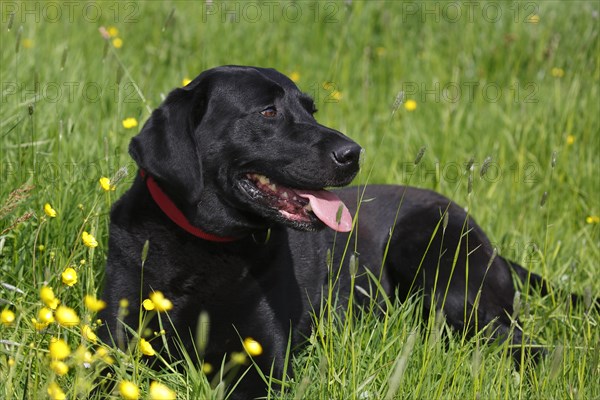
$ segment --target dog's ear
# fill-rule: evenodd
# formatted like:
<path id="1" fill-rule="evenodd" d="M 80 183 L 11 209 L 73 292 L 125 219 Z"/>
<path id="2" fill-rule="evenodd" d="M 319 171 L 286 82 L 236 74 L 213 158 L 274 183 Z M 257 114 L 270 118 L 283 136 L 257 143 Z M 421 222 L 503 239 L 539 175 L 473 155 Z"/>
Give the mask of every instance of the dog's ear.
<path id="1" fill-rule="evenodd" d="M 202 74 L 185 87 L 173 90 L 166 99 L 151 115 L 138 135 L 131 140 L 129 147 L 129 153 L 141 169 L 145 170 L 147 174 L 152 175 L 169 194 L 188 204 L 193 205 L 198 203 L 203 186 L 202 163 L 194 134 L 205 112 L 207 95 L 205 82 L 207 78 Z"/>

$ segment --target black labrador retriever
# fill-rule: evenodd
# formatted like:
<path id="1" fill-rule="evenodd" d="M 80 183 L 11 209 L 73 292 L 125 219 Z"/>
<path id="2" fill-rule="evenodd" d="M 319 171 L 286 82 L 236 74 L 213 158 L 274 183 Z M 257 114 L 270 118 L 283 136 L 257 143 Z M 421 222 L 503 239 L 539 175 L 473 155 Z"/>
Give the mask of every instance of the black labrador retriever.
<path id="1" fill-rule="evenodd" d="M 340 259 L 349 234 L 356 238 L 358 258 L 356 301 L 364 303 L 375 295 L 367 291 L 373 287 L 365 270 L 370 270 L 388 295 L 404 298 L 418 290 L 424 292 L 426 313 L 431 305 L 443 310 L 448 323 L 456 329 L 473 333 L 478 327 L 491 326 L 495 338 L 512 340 L 517 350 L 525 340 L 519 327 L 511 322 L 515 292 L 513 276 L 544 286 L 542 279 L 496 254 L 486 235 L 463 208 L 433 191 L 401 186 L 374 186 L 327 191 L 323 188 L 345 186 L 351 182 L 359 170 L 361 147 L 338 131 L 319 124 L 314 118 L 315 106 L 311 98 L 300 91 L 290 79 L 273 69 L 237 66 L 227 66 L 206 70 L 184 88 L 174 89 L 131 142 L 129 152 L 141 169 L 132 186 L 112 208 L 108 259 L 103 297 L 109 306 L 102 312 L 102 340 L 119 342 L 130 336 L 125 325 L 137 330 L 140 301 L 158 290 L 174 304 L 164 322 L 167 337 L 177 336 L 189 354 L 196 354 L 194 339 L 201 311 L 210 315 L 208 346 L 201 358 L 219 366 L 224 355 L 242 350 L 241 338 L 252 337 L 262 344 L 263 353 L 253 359 L 267 375 L 273 366 L 274 378 L 282 378 L 289 337 L 293 349 L 311 335 L 312 311 L 319 308 L 328 282 L 328 250 L 335 248 L 331 265 L 341 267 L 336 287 L 341 308 L 349 298 L 351 278 L 347 260 Z M 243 399 L 266 395 L 265 384 L 253 368 L 237 387 L 233 397 Z M 143 268 L 140 258 L 147 240 L 150 245 Z M 120 299 L 128 299 L 128 314 L 120 308 Z"/>

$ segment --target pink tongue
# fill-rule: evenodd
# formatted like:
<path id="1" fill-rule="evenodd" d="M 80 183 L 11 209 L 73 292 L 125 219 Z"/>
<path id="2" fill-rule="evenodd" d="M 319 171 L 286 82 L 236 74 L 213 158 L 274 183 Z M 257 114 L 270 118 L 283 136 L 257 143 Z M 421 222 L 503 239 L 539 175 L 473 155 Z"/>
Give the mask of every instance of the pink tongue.
<path id="1" fill-rule="evenodd" d="M 311 207 L 315 215 L 325 224 L 332 229 L 339 232 L 350 232 L 352 225 L 352 217 L 348 209 L 339 198 L 334 193 L 324 190 L 315 191 L 294 189 L 294 192 L 301 197 L 308 199 Z M 338 219 L 337 217 L 340 207 L 342 208 L 341 217 L 338 224 Z"/>

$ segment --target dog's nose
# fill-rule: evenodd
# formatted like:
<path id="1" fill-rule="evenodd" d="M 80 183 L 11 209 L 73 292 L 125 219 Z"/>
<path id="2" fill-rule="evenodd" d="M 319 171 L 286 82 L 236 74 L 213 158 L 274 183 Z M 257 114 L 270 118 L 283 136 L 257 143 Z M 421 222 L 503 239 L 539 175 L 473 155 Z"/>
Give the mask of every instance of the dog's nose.
<path id="1" fill-rule="evenodd" d="M 341 166 L 348 166 L 352 164 L 358 165 L 362 149 L 360 146 L 355 143 L 350 143 L 336 149 L 332 152 L 332 156 L 335 162 Z"/>

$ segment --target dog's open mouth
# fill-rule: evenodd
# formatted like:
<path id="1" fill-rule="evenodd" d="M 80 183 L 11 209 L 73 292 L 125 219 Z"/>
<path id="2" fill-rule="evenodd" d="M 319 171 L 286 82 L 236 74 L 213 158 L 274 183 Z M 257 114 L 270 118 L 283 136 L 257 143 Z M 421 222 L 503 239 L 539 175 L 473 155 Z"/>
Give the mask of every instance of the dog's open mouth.
<path id="1" fill-rule="evenodd" d="M 340 232 L 347 232 L 351 230 L 352 224 L 352 217 L 349 211 L 342 201 L 333 193 L 326 190 L 315 190 L 293 189 L 276 183 L 264 175 L 249 173 L 242 180 L 242 186 L 246 193 L 254 200 L 271 209 L 275 209 L 283 217 L 291 222 L 312 224 L 315 218 L 319 220 L 329 227 Z"/>

